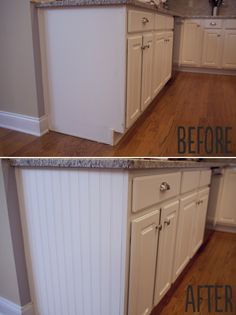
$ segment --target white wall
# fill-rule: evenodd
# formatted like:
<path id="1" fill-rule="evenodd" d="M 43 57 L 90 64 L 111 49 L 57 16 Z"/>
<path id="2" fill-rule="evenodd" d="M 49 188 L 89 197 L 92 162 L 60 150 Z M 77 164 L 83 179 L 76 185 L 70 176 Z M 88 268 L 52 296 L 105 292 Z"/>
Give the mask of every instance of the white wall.
<path id="1" fill-rule="evenodd" d="M 6 199 L 4 183 L 3 178 L 2 163 L 0 159 L 0 296 L 9 300 L 17 304 L 20 304 L 20 298 L 18 288 L 16 269 L 15 265 L 11 234 L 7 206 Z"/>
<path id="2" fill-rule="evenodd" d="M 0 3 L 0 87 L 0 111 L 4 111 L 37 117 L 44 115 L 44 107 L 42 93 L 40 67 L 40 58 L 38 53 L 37 40 L 37 23 L 35 12 L 30 5 L 30 0 L 1 0 Z"/>
<path id="3" fill-rule="evenodd" d="M 20 218 L 18 198 L 16 186 L 15 173 L 14 168 L 10 167 L 7 161 L 0 160 L 0 297 L 4 298 L 18 305 L 22 306 L 26 305 L 31 301 L 26 267 L 26 263 L 24 250 L 22 228 Z"/>

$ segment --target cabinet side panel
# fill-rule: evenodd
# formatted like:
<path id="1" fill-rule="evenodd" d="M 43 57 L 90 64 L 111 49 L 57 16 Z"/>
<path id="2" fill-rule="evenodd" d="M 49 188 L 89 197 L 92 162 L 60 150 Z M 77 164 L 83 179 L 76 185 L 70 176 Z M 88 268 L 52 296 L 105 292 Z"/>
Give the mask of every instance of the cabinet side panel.
<path id="1" fill-rule="evenodd" d="M 40 14 L 41 44 L 44 48 L 43 59 L 44 71 L 44 86 L 46 93 L 51 129 L 60 132 L 112 144 L 112 130 L 119 132 L 124 132 L 126 61 L 126 14 L 125 7 L 107 8 L 96 8 L 86 8 L 59 10 L 54 9 L 45 11 L 44 15 Z"/>
<path id="2" fill-rule="evenodd" d="M 74 315 L 119 315 L 123 314 L 124 306 L 125 282 L 125 264 L 127 217 L 127 172 L 93 171 L 23 169 L 18 172 L 18 191 L 20 196 L 21 212 L 24 234 L 24 239 L 27 250 L 27 262 L 30 275 L 30 281 L 31 291 L 36 308 L 36 314 L 45 315 L 63 315 L 67 314 Z"/>

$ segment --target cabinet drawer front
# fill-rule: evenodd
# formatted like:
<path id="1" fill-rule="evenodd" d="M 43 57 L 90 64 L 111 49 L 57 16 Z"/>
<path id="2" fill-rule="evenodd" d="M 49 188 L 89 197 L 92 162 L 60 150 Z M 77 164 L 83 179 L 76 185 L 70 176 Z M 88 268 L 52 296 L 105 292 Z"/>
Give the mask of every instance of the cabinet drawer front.
<path id="1" fill-rule="evenodd" d="M 236 19 L 228 19 L 230 20 L 225 20 L 224 25 L 226 29 L 236 29 Z"/>
<path id="2" fill-rule="evenodd" d="M 207 28 L 222 28 L 222 20 L 216 19 L 206 19 L 205 21 L 205 25 L 203 25 Z"/>
<path id="3" fill-rule="evenodd" d="M 169 16 L 166 16 L 166 28 L 167 30 L 171 30 L 174 29 L 174 18 Z"/>
<path id="4" fill-rule="evenodd" d="M 204 170 L 200 172 L 200 176 L 199 187 L 201 187 L 209 185 L 211 181 L 211 170 Z"/>
<path id="5" fill-rule="evenodd" d="M 129 10 L 128 13 L 128 32 L 134 32 L 145 31 L 149 31 L 154 29 L 154 14 L 149 12 L 141 11 Z"/>
<path id="6" fill-rule="evenodd" d="M 170 30 L 174 28 L 174 18 L 172 17 L 159 14 L 155 14 L 155 30 Z"/>
<path id="7" fill-rule="evenodd" d="M 142 210 L 155 204 L 162 201 L 175 196 L 179 194 L 180 190 L 180 186 L 181 174 L 179 171 L 174 173 L 164 174 L 159 175 L 136 177 L 133 180 L 133 185 L 132 208 L 132 212 L 136 212 Z"/>
<path id="8" fill-rule="evenodd" d="M 183 173 L 181 187 L 181 193 L 185 193 L 193 190 L 198 188 L 199 184 L 200 171 L 186 171 L 184 172 Z"/>

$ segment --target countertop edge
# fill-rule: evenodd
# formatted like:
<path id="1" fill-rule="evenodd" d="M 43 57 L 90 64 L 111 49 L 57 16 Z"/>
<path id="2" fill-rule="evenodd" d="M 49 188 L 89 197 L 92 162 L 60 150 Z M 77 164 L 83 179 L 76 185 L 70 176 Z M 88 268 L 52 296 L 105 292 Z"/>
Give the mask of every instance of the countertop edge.
<path id="1" fill-rule="evenodd" d="M 13 167 L 28 168 L 60 168 L 83 169 L 124 169 L 128 170 L 135 169 L 139 170 L 144 169 L 156 169 L 189 168 L 212 168 L 219 167 L 236 166 L 236 164 L 231 163 L 209 162 L 181 161 L 162 160 L 144 159 L 103 159 L 65 159 L 23 159 L 20 158 L 16 159 L 11 159 L 9 164 Z"/>

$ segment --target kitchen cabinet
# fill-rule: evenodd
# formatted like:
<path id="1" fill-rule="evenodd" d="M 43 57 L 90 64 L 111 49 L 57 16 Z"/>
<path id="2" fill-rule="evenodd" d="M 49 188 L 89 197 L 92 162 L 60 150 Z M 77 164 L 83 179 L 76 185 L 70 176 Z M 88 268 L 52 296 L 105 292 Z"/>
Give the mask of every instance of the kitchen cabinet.
<path id="1" fill-rule="evenodd" d="M 179 201 L 175 200 L 168 203 L 164 206 L 161 207 L 161 227 L 162 227 L 159 238 L 159 242 L 157 260 L 157 267 L 155 287 L 155 291 L 154 304 L 157 305 L 170 288 L 172 283 L 172 273 L 174 256 L 176 235 L 177 224 L 179 207 Z"/>
<path id="2" fill-rule="evenodd" d="M 220 202 L 219 211 L 217 215 L 217 223 L 223 225 L 235 227 L 236 225 L 236 218 L 235 197 L 236 175 L 236 169 L 234 168 L 230 168 L 225 172 L 223 182 L 222 193 Z"/>
<path id="3" fill-rule="evenodd" d="M 236 69 L 236 29 L 232 30 L 226 30 L 225 33 L 224 43 L 223 58 L 223 68 L 228 69 Z"/>
<path id="4" fill-rule="evenodd" d="M 149 315 L 155 305 L 160 302 L 201 244 L 205 225 L 205 219 L 211 173 L 210 169 L 181 169 L 180 167 L 166 170 L 162 169 L 102 169 L 35 168 L 24 167 L 17 170 L 16 176 L 26 252 L 27 263 L 29 267 L 31 292 L 35 302 L 36 313 L 47 315 L 49 309 L 54 313 L 60 315 L 67 313 L 74 314 L 74 305 L 78 307 L 77 315 L 92 314 L 94 309 L 98 315 Z M 236 179 L 235 170 L 229 174 L 229 187 Z M 55 300 L 61 301 L 63 307 L 58 303 L 54 304 Z M 50 281 L 44 281 L 43 273 Z M 194 178 L 194 185 L 189 184 Z"/>
<path id="5" fill-rule="evenodd" d="M 175 257 L 173 277 L 174 282 L 184 269 L 188 263 L 191 257 L 191 247 L 193 228 L 194 220 L 193 220 L 196 209 L 196 203 L 197 193 L 195 192 L 189 194 L 189 195 L 180 199 L 180 204 L 178 224 L 178 229 L 176 239 Z"/>
<path id="6" fill-rule="evenodd" d="M 192 20 L 186 20 L 183 27 L 182 32 L 182 39 L 180 37 L 180 40 L 182 40 L 180 57 L 181 58 L 181 62 L 180 62 L 182 65 L 191 66 L 195 67 L 200 65 L 201 56 L 202 44 L 202 29 L 200 23 L 200 21 Z"/>
<path id="7" fill-rule="evenodd" d="M 158 210 L 132 221 L 131 234 L 130 268 L 129 295 L 129 303 L 128 312 L 129 314 L 142 315 L 150 314 L 153 306 L 153 297 L 156 265 L 157 245 L 158 241 L 160 213 Z"/>
<path id="8" fill-rule="evenodd" d="M 153 78 L 152 82 L 153 88 L 152 87 L 153 93 L 153 97 L 155 97 L 161 89 L 168 81 L 171 77 L 172 73 L 172 65 L 173 43 L 173 32 L 157 32 L 154 36 L 154 46 L 153 69 Z"/>
<path id="9" fill-rule="evenodd" d="M 184 67 L 206 68 L 211 68 L 211 73 L 215 68 L 217 73 L 219 69 L 234 70 L 236 69 L 236 23 L 234 19 L 182 19 L 176 19 L 176 27 L 174 51 L 174 62 L 179 68 Z"/>
<path id="10" fill-rule="evenodd" d="M 132 125 L 145 110 L 166 82 L 171 77 L 172 36 L 168 37 L 169 42 L 165 49 L 158 45 L 153 54 L 153 49 L 156 43 L 154 38 L 157 31 L 173 33 L 174 23 L 174 17 L 163 14 L 157 14 L 155 10 L 142 8 L 132 5 L 92 8 L 88 7 L 76 10 L 39 10 L 39 24 L 42 63 L 43 83 L 45 94 L 45 103 L 48 109 L 48 115 L 49 129 L 71 135 L 112 145 L 117 144 Z M 160 65 L 165 68 L 159 72 Z M 161 47 L 161 52 L 157 51 Z M 160 78 L 156 77 L 161 74 Z"/>
<path id="11" fill-rule="evenodd" d="M 143 52 L 142 71 L 142 86 L 141 91 L 142 89 L 141 104 L 141 111 L 144 111 L 150 103 L 152 99 L 152 78 L 153 58 L 153 35 L 152 33 L 148 33 L 143 36 L 143 44 L 142 48 Z"/>
<path id="12" fill-rule="evenodd" d="M 152 83 L 153 97 L 155 97 L 159 92 L 163 86 L 163 61 L 165 57 L 164 55 L 165 51 L 165 37 L 163 33 L 155 33 L 154 38 L 154 48 L 153 67 L 153 79 Z"/>
<path id="13" fill-rule="evenodd" d="M 171 77 L 172 73 L 172 64 L 173 46 L 173 32 L 168 32 L 170 33 L 166 33 L 165 39 L 164 52 L 163 71 L 163 85 L 164 85 L 168 82 Z"/>
<path id="14" fill-rule="evenodd" d="M 202 61 L 202 65 L 203 67 L 207 67 L 220 68 L 221 64 L 221 62 L 220 57 L 221 59 L 222 39 L 221 41 L 222 34 L 221 30 L 213 29 L 205 29 L 204 31 L 203 48 Z"/>
<path id="15" fill-rule="evenodd" d="M 128 40 L 127 74 L 127 103 L 126 124 L 128 128 L 137 118 L 140 114 L 140 103 L 141 91 L 142 69 L 142 36 L 138 35 L 134 35 L 136 36 L 129 37 Z"/>
<path id="16" fill-rule="evenodd" d="M 192 258 L 202 244 L 203 242 L 204 233 L 206 218 L 208 204 L 209 194 L 209 188 L 205 188 L 205 189 L 199 191 L 198 195 L 198 199 L 196 203 L 196 209 L 195 213 L 193 217 L 193 235 L 192 252 L 191 256 Z"/>

